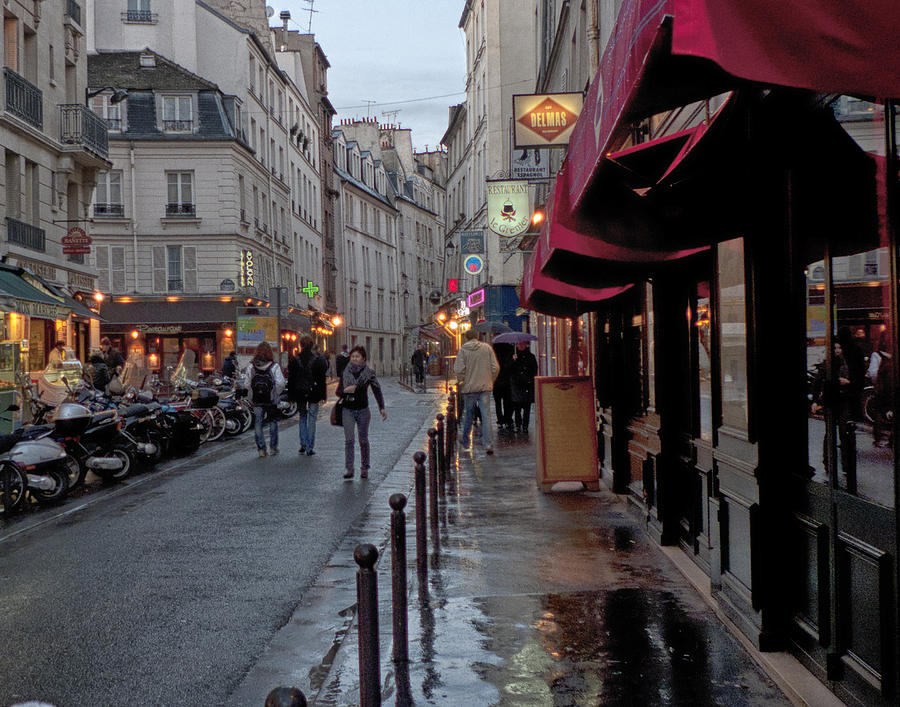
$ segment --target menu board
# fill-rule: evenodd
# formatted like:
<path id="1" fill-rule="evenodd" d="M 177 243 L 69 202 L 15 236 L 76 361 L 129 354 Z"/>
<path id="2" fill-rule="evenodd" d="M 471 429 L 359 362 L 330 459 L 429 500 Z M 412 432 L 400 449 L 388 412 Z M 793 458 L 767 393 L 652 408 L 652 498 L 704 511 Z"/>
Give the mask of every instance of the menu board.
<path id="1" fill-rule="evenodd" d="M 593 383 L 589 376 L 539 377 L 535 379 L 537 431 L 537 482 L 541 490 L 547 492 L 556 482 L 569 481 L 581 482 L 590 490 L 599 490 L 599 476 L 596 420 Z"/>

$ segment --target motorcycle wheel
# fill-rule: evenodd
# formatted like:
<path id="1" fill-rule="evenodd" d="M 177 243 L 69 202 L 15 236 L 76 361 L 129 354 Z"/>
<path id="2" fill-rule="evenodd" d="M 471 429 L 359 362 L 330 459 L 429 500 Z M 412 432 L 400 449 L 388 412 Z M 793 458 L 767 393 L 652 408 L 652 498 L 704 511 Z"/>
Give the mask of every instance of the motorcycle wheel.
<path id="1" fill-rule="evenodd" d="M 241 431 L 243 433 L 249 431 L 253 426 L 253 411 L 251 406 L 242 403 L 241 410 L 243 425 Z"/>
<path id="2" fill-rule="evenodd" d="M 75 489 L 81 486 L 85 479 L 88 470 L 78 459 L 68 453 L 63 463 L 68 472 L 69 484 L 69 490 Z"/>
<path id="3" fill-rule="evenodd" d="M 123 462 L 122 468 L 116 471 L 108 470 L 96 470 L 95 472 L 102 477 L 105 482 L 114 482 L 121 481 L 128 477 L 132 472 L 134 468 L 136 459 L 133 452 L 127 447 L 120 444 L 115 444 L 109 452 L 109 456 L 113 456 L 119 459 Z"/>
<path id="4" fill-rule="evenodd" d="M 204 443 L 209 439 L 213 422 L 208 410 L 198 409 L 194 409 L 189 411 L 197 420 L 202 427 L 200 435 L 200 441 L 202 445 Z"/>
<path id="5" fill-rule="evenodd" d="M 69 489 L 69 470 L 67 466 L 63 466 L 45 471 L 41 475 L 50 477 L 54 483 L 54 488 L 50 490 L 46 490 L 34 488 L 28 488 L 31 494 L 39 504 L 44 505 L 59 504 L 66 496 Z"/>
<path id="6" fill-rule="evenodd" d="M 156 452 L 150 455 L 144 454 L 137 455 L 141 465 L 148 469 L 153 467 L 164 458 L 165 454 L 164 443 L 161 435 L 154 432 L 146 432 L 143 437 L 139 441 L 152 444 L 156 446 Z"/>
<path id="7" fill-rule="evenodd" d="M 245 423 L 242 410 L 236 408 L 225 413 L 226 421 L 225 435 L 230 437 L 239 435 L 243 432 Z"/>
<path id="8" fill-rule="evenodd" d="M 226 429 L 226 421 L 224 412 L 219 407 L 215 407 L 208 410 L 212 420 L 212 424 L 208 440 L 213 441 L 220 439 L 223 435 Z"/>
<path id="9" fill-rule="evenodd" d="M 6 515 L 20 505 L 25 495 L 27 487 L 27 478 L 17 465 L 10 462 L 3 462 L 0 466 L 0 516 Z"/>

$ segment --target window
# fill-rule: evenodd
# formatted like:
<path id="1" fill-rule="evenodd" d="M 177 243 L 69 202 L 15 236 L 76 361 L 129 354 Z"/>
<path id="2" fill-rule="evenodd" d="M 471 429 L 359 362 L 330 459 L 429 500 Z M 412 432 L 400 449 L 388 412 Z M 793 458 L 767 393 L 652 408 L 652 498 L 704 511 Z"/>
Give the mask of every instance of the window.
<path id="1" fill-rule="evenodd" d="M 192 172 L 167 172 L 167 193 L 166 216 L 173 216 L 184 215 L 193 216 L 196 214 L 192 191 Z"/>
<path id="2" fill-rule="evenodd" d="M 114 104 L 110 102 L 111 95 L 107 93 L 95 96 L 90 99 L 90 105 L 92 112 L 106 122 L 108 130 L 113 131 L 122 131 L 124 126 L 124 108 L 126 104 L 124 101 Z"/>
<path id="3" fill-rule="evenodd" d="M 55 65 L 54 48 L 52 44 L 49 47 L 49 79 L 53 82 L 55 79 Z"/>
<path id="4" fill-rule="evenodd" d="M 190 293 L 197 292 L 197 267 L 196 246 L 169 245 L 171 246 L 153 246 L 153 292 L 185 292 Z"/>
<path id="5" fill-rule="evenodd" d="M 94 246 L 96 268 L 98 272 L 98 286 L 101 292 L 116 293 L 122 293 L 126 291 L 126 259 L 124 246 Z"/>
<path id="6" fill-rule="evenodd" d="M 163 106 L 163 129 L 168 132 L 189 132 L 193 129 L 192 110 L 192 98 L 189 96 L 164 96 L 162 100 Z"/>
<path id="7" fill-rule="evenodd" d="M 123 17 L 127 22 L 152 23 L 156 22 L 156 15 L 150 11 L 150 4 L 149 0 L 128 0 L 127 10 Z"/>
<path id="8" fill-rule="evenodd" d="M 244 179 L 243 175 L 238 175 L 238 190 L 240 213 L 240 219 L 243 223 L 247 221 L 246 207 L 245 188 Z"/>
<path id="9" fill-rule="evenodd" d="M 252 53 L 249 57 L 249 92 L 254 94 L 255 90 L 256 68 L 254 55 L 253 57 Z"/>
<path id="10" fill-rule="evenodd" d="M 95 217 L 124 216 L 124 206 L 122 196 L 122 170 L 113 170 L 99 175 L 94 195 L 93 213 Z"/>
<path id="11" fill-rule="evenodd" d="M 183 291 L 182 262 L 182 250 L 180 246 L 166 246 L 166 252 L 167 256 L 166 260 L 167 264 L 167 291 Z"/>

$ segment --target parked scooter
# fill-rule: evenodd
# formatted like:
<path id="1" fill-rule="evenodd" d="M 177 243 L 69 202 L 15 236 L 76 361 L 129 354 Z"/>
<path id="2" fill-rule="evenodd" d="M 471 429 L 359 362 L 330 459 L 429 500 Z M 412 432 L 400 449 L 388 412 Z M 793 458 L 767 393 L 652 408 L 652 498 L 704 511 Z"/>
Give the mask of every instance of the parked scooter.
<path id="1" fill-rule="evenodd" d="M 46 436 L 38 439 L 28 439 L 15 433 L 0 436 L 0 469 L 2 504 L 4 512 L 12 509 L 22 501 L 26 491 L 40 504 L 45 505 L 60 503 L 66 496 L 69 489 L 69 474 L 66 451 L 58 443 Z M 17 405 L 11 405 L 4 412 L 19 410 Z"/>
<path id="2" fill-rule="evenodd" d="M 109 410 L 93 414 L 86 406 L 76 403 L 63 403 L 58 407 L 54 420 L 54 437 L 62 442 L 67 453 L 77 460 L 80 467 L 81 479 L 90 469 L 106 482 L 120 481 L 126 478 L 132 473 L 136 459 L 136 449 L 128 438 L 120 434 L 122 424 L 116 411 Z"/>

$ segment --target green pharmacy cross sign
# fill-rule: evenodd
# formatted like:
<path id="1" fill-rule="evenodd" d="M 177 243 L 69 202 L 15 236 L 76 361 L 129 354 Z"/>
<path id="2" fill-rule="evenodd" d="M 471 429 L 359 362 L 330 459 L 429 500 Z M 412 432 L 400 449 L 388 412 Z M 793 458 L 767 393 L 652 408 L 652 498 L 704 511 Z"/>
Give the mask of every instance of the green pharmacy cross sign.
<path id="1" fill-rule="evenodd" d="M 304 292 L 309 298 L 313 298 L 318 292 L 320 288 L 311 281 L 307 281 L 306 286 L 302 288 L 302 292 Z"/>

